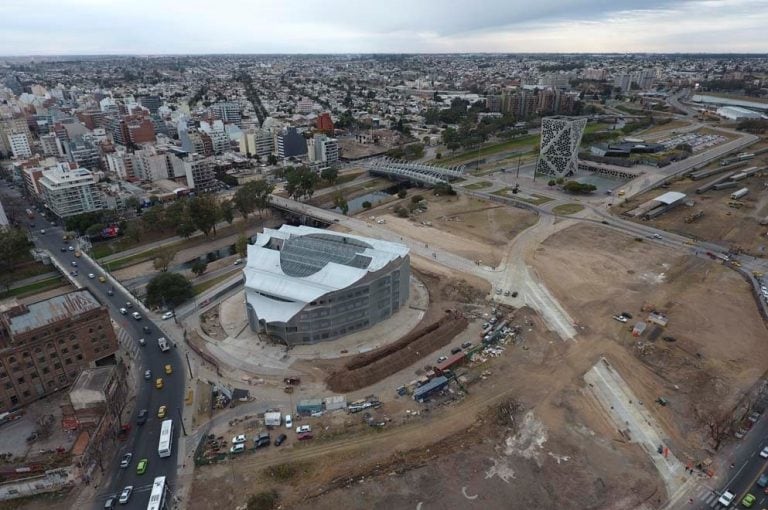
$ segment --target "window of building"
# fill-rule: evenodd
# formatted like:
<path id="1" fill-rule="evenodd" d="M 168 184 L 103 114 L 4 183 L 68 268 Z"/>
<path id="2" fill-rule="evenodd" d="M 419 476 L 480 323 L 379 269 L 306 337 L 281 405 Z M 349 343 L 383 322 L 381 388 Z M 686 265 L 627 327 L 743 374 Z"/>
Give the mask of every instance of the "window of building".
<path id="1" fill-rule="evenodd" d="M 31 378 L 33 379 L 37 379 L 38 377 L 38 376 L 37 372 L 32 372 L 31 374 Z"/>
<path id="2" fill-rule="evenodd" d="M 72 345 L 72 348 L 75 350 L 79 350 L 80 348 L 80 347 L 79 343 L 76 343 Z"/>
<path id="3" fill-rule="evenodd" d="M 58 378 L 59 382 L 64 383 L 67 381 L 67 376 L 63 374 L 61 376 L 60 374 Z"/>
<path id="4" fill-rule="evenodd" d="M 4 386 L 6 390 L 14 388 L 11 382 L 6 382 L 4 385 Z"/>
<path id="5" fill-rule="evenodd" d="M 17 360 L 16 359 L 14 356 L 12 356 L 8 358 L 8 362 L 11 363 L 16 363 Z"/>
<path id="6" fill-rule="evenodd" d="M 64 354 L 65 354 L 69 352 L 69 349 L 65 347 L 66 348 L 62 348 L 61 352 Z"/>
<path id="7" fill-rule="evenodd" d="M 18 397 L 15 395 L 11 395 L 10 397 L 11 405 L 14 406 L 18 404 L 19 402 Z"/>
<path id="8" fill-rule="evenodd" d="M 61 369 L 62 367 L 61 363 L 57 362 L 55 363 L 54 364 L 54 368 L 57 369 Z"/>
<path id="9" fill-rule="evenodd" d="M 26 391 L 23 391 L 22 395 L 25 397 L 29 398 L 31 394 L 30 393 L 28 390 L 24 390 Z"/>
<path id="10" fill-rule="evenodd" d="M 65 360 L 65 364 L 69 365 L 72 364 L 72 359 L 70 358 L 66 358 Z"/>
<path id="11" fill-rule="evenodd" d="M 25 378 L 23 376 L 18 378 L 17 379 L 17 383 L 19 384 L 23 384 L 25 382 Z"/>
<path id="12" fill-rule="evenodd" d="M 43 369 L 42 370 L 44 374 L 48 374 L 50 371 L 49 367 L 43 367 Z"/>
<path id="13" fill-rule="evenodd" d="M 76 357 L 77 360 L 79 361 L 83 360 L 83 355 L 81 354 L 77 354 Z"/>

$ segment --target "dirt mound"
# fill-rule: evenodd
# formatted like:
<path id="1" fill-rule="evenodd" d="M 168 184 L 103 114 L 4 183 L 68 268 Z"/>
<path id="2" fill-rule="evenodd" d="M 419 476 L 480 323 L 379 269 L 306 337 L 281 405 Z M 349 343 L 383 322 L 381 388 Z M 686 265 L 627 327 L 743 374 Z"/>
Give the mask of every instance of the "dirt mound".
<path id="1" fill-rule="evenodd" d="M 467 327 L 468 321 L 462 314 L 449 310 L 442 318 L 435 322 L 408 334 L 396 342 L 376 350 L 358 355 L 349 360 L 343 369 L 333 372 L 328 378 L 326 382 L 331 390 L 338 393 L 350 392 L 373 384 L 404 368 L 417 362 L 423 358 L 424 353 L 432 352 L 443 346 L 448 344 L 451 339 Z"/>
<path id="2" fill-rule="evenodd" d="M 441 298 L 447 300 L 454 301 L 465 304 L 475 303 L 483 300 L 486 294 L 463 279 L 458 280 L 450 279 L 441 289 Z"/>

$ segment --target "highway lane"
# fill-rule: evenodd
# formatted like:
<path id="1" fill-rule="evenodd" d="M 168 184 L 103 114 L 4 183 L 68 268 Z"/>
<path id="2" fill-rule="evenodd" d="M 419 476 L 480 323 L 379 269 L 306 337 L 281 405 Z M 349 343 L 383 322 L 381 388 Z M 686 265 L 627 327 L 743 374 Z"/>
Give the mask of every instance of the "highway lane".
<path id="1" fill-rule="evenodd" d="M 119 494 L 125 486 L 134 485 L 134 492 L 128 504 L 119 506 L 127 510 L 146 509 L 153 479 L 157 476 L 166 476 L 173 489 L 177 468 L 178 438 L 181 433 L 180 414 L 183 408 L 186 368 L 177 350 L 172 347 L 170 351 L 162 354 L 157 343 L 157 338 L 164 335 L 159 326 L 163 322 L 145 312 L 131 295 L 109 282 L 99 283 L 98 276 L 104 274 L 104 270 L 86 257 L 75 258 L 74 251 L 61 252 L 61 248 L 69 246 L 73 242 L 63 243 L 63 228 L 49 224 L 37 215 L 34 229 L 30 229 L 35 245 L 39 248 L 47 250 L 56 261 L 70 270 L 77 269 L 78 275 L 75 279 L 85 288 L 89 289 L 109 310 L 111 317 L 127 334 L 129 342 L 138 342 L 138 338 L 145 338 L 147 346 L 127 349 L 138 354 L 130 361 L 129 370 L 134 369 L 137 362 L 139 368 L 134 409 L 130 418 L 131 432 L 125 442 L 118 442 L 119 449 L 114 458 L 105 460 L 105 472 L 97 495 L 92 504 L 93 509 L 102 509 L 107 496 L 114 493 Z M 157 451 L 161 420 L 157 418 L 158 409 L 162 404 L 168 407 L 168 418 L 174 419 L 174 439 L 171 457 L 159 458 Z M 130 314 L 122 315 L 118 310 L 129 302 L 133 304 L 129 312 L 138 311 L 142 316 L 141 320 L 134 320 Z M 150 415 L 145 425 L 138 426 L 135 420 L 139 409 L 147 409 Z M 125 452 L 133 452 L 133 459 L 126 470 L 119 467 L 120 459 Z M 136 472 L 137 462 L 144 457 L 149 460 L 146 473 L 140 476 Z M 156 377 L 162 377 L 164 382 L 163 388 L 159 390 L 154 387 Z M 152 371 L 151 381 L 144 380 L 143 375 L 146 368 Z M 171 364 L 172 374 L 164 374 L 165 364 Z M 112 288 L 115 295 L 109 296 L 107 291 Z M 144 325 L 150 329 L 148 334 L 143 331 Z M 95 278 L 89 280 L 88 273 L 93 273 Z M 77 264 L 77 268 L 70 266 L 74 260 Z"/>

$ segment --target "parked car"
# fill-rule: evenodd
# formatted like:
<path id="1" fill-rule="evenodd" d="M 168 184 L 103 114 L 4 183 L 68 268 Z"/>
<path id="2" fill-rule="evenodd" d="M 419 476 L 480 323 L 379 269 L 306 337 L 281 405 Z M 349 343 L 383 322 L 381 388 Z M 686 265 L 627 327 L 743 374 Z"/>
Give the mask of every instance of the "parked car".
<path id="1" fill-rule="evenodd" d="M 288 437 L 284 434 L 280 434 L 276 439 L 274 443 L 275 446 L 280 446 L 287 438 Z"/>
<path id="2" fill-rule="evenodd" d="M 243 443 L 233 445 L 230 449 L 230 453 L 235 454 L 244 452 L 246 449 L 246 445 Z"/>
<path id="3" fill-rule="evenodd" d="M 148 460 L 147 458 L 143 458 L 138 462 L 136 471 L 138 475 L 141 475 L 145 473 L 147 469 L 148 464 Z"/>
<path id="4" fill-rule="evenodd" d="M 284 420 L 285 418 L 285 425 L 287 429 L 291 429 L 292 427 L 292 417 L 290 414 L 286 414 Z"/>
<path id="5" fill-rule="evenodd" d="M 142 425 L 146 423 L 148 415 L 148 413 L 147 409 L 141 409 L 138 414 L 137 419 L 137 423 L 138 425 Z"/>
<path id="6" fill-rule="evenodd" d="M 763 458 L 768 458 L 768 445 L 761 450 L 761 451 L 759 455 Z"/>
<path id="7" fill-rule="evenodd" d="M 133 486 L 126 486 L 123 490 L 119 498 L 119 503 L 122 504 L 127 504 L 131 496 L 133 490 Z"/>
<path id="8" fill-rule="evenodd" d="M 445 356 L 441 356 L 437 359 L 437 363 L 441 363 L 447 360 L 447 357 Z"/>
<path id="9" fill-rule="evenodd" d="M 129 465 L 131 461 L 132 457 L 132 453 L 128 453 L 124 454 L 121 460 L 120 467 L 123 468 L 127 468 Z"/>
<path id="10" fill-rule="evenodd" d="M 450 350 L 451 354 L 456 354 L 462 351 L 461 347 L 457 347 Z"/>
<path id="11" fill-rule="evenodd" d="M 756 483 L 759 487 L 764 488 L 768 485 L 768 473 L 763 473 L 759 478 Z"/>
<path id="12" fill-rule="evenodd" d="M 307 432 L 311 432 L 311 428 L 310 425 L 301 425 L 296 428 L 296 433 L 299 434 Z"/>
<path id="13" fill-rule="evenodd" d="M 311 433 L 307 432 L 299 434 L 298 433 L 297 439 L 301 441 L 304 440 L 308 440 L 313 438 L 313 436 Z"/>
<path id="14" fill-rule="evenodd" d="M 174 313 L 170 311 L 168 311 L 161 316 L 161 319 L 164 320 L 170 319 L 174 317 Z"/>
<path id="15" fill-rule="evenodd" d="M 233 437 L 231 442 L 236 445 L 238 444 L 242 444 L 246 443 L 247 440 L 245 435 L 241 434 L 234 437 Z"/>
<path id="16" fill-rule="evenodd" d="M 472 343 L 470 342 L 465 342 L 460 346 L 464 349 L 467 349 L 471 347 L 472 345 Z"/>

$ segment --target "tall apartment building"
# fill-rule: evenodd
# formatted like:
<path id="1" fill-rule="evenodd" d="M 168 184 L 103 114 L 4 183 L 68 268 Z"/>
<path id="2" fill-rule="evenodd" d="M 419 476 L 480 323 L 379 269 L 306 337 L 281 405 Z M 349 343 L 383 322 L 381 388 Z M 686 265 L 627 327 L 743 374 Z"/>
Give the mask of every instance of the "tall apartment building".
<path id="1" fill-rule="evenodd" d="M 295 157 L 307 154 L 307 146 L 306 139 L 299 133 L 295 127 L 287 127 L 275 134 L 275 147 L 278 158 L 284 159 L 290 157 Z"/>
<path id="2" fill-rule="evenodd" d="M 578 170 L 578 150 L 587 121 L 585 117 L 580 118 L 558 117 L 546 117 L 542 119 L 541 130 L 540 155 L 537 163 L 536 172 L 557 177 L 563 177 L 572 175 Z"/>
<path id="3" fill-rule="evenodd" d="M 24 168 L 21 170 L 25 188 L 30 196 L 37 198 L 43 196 L 39 182 L 43 174 L 43 168 L 37 167 L 31 167 L 29 168 Z"/>
<path id="4" fill-rule="evenodd" d="M 17 304 L 0 309 L 0 412 L 16 409 L 69 385 L 75 380 L 83 368 L 114 364 L 114 354 L 118 348 L 117 338 L 113 329 L 108 311 L 88 290 L 79 290 L 27 305 Z"/>
<path id="5" fill-rule="evenodd" d="M 45 135 L 40 136 L 40 142 L 42 151 L 44 156 L 63 156 L 63 148 L 59 140 L 54 133 L 50 133 Z"/>
<path id="6" fill-rule="evenodd" d="M 111 134 L 114 142 L 119 145 L 127 146 L 130 144 L 137 144 L 153 142 L 156 140 L 154 128 L 151 120 L 147 115 L 138 114 L 132 115 L 112 116 L 108 118 L 106 128 Z"/>
<path id="7" fill-rule="evenodd" d="M 135 152 L 136 168 L 136 177 L 141 180 L 150 182 L 162 179 L 172 179 L 186 174 L 186 172 L 183 161 L 173 153 L 165 149 L 156 147 L 148 147 Z"/>
<path id="8" fill-rule="evenodd" d="M 245 131 L 240 140 L 240 152 L 243 154 L 257 155 L 263 158 L 268 156 L 274 152 L 274 135 L 268 130 L 260 129 Z"/>
<path id="9" fill-rule="evenodd" d="M 12 155 L 18 159 L 32 157 L 32 152 L 27 134 L 23 132 L 15 132 L 7 135 Z"/>
<path id="10" fill-rule="evenodd" d="M 138 102 L 141 106 L 147 109 L 153 115 L 157 114 L 159 109 L 162 105 L 162 100 L 159 96 L 155 95 L 148 95 L 139 97 Z"/>
<path id="11" fill-rule="evenodd" d="M 104 112 L 96 110 L 86 110 L 88 111 L 77 112 L 76 115 L 79 120 L 89 129 L 91 130 L 102 127 L 105 127 L 105 117 Z"/>
<path id="12" fill-rule="evenodd" d="M 601 81 L 607 79 L 607 72 L 605 69 L 595 68 L 589 68 L 585 70 L 583 75 L 585 79 L 590 80 L 594 80 Z"/>
<path id="13" fill-rule="evenodd" d="M 325 163 L 329 165 L 332 165 L 337 163 L 339 159 L 339 150 L 338 141 L 323 134 L 316 134 L 313 138 L 309 140 L 308 149 L 308 161 Z"/>
<path id="14" fill-rule="evenodd" d="M 101 153 L 99 145 L 84 139 L 79 139 L 68 144 L 65 151 L 70 161 L 81 167 L 91 170 L 96 170 L 102 168 Z"/>
<path id="15" fill-rule="evenodd" d="M 326 112 L 322 112 L 316 120 L 316 128 L 317 130 L 326 134 L 333 135 L 334 133 L 334 125 L 330 113 Z"/>
<path id="16" fill-rule="evenodd" d="M 240 125 L 242 120 L 240 103 L 233 101 L 226 101 L 213 104 L 210 109 L 215 119 L 228 123 Z"/>
<path id="17" fill-rule="evenodd" d="M 203 192 L 213 188 L 215 181 L 215 173 L 210 160 L 197 154 L 191 154 L 188 159 L 184 161 L 184 167 L 187 180 L 187 185 L 190 189 L 194 189 L 198 192 Z"/>
<path id="18" fill-rule="evenodd" d="M 204 121 L 200 123 L 200 131 L 209 137 L 211 144 L 213 154 L 219 155 L 230 151 L 230 139 L 225 129 L 224 124 L 221 120 L 215 120 L 212 125 Z"/>
<path id="19" fill-rule="evenodd" d="M 306 114 L 311 113 L 313 109 L 315 104 L 313 100 L 307 97 L 303 97 L 298 101 L 297 106 L 297 113 L 302 114 Z"/>
<path id="20" fill-rule="evenodd" d="M 67 163 L 61 163 L 52 169 L 44 170 L 39 182 L 43 197 L 49 209 L 59 218 L 64 218 L 86 212 L 104 209 L 104 203 L 101 191 L 97 188 L 96 179 L 90 171 L 84 168 L 71 168 Z"/>
<path id="21" fill-rule="evenodd" d="M 135 154 L 130 153 L 120 150 L 119 151 L 112 153 L 106 155 L 106 161 L 108 170 L 114 173 L 122 180 L 132 181 L 140 179 L 138 178 L 136 166 L 136 158 Z"/>

